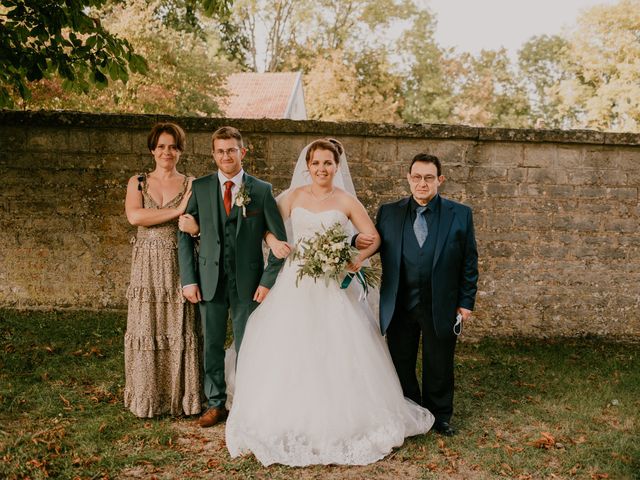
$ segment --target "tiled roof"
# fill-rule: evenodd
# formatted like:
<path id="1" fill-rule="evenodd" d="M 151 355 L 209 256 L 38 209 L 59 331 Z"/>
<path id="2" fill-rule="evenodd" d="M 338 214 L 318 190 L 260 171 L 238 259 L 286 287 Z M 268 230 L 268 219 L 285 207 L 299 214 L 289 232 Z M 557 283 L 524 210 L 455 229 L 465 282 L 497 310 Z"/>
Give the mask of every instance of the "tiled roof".
<path id="1" fill-rule="evenodd" d="M 296 87 L 300 81 L 300 72 L 271 72 L 261 73 L 247 72 L 233 74 L 228 77 L 226 87 L 229 93 L 228 97 L 222 101 L 222 107 L 226 116 L 232 118 L 286 118 Z"/>

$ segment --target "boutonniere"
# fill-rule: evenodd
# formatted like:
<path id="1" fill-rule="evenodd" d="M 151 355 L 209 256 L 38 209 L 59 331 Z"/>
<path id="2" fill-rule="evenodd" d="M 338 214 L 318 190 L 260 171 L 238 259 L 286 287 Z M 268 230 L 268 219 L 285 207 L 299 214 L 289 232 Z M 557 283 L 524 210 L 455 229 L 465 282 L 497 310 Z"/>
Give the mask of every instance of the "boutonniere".
<path id="1" fill-rule="evenodd" d="M 242 208 L 242 214 L 246 219 L 246 206 L 252 201 L 246 190 L 246 183 L 242 183 L 237 194 L 235 198 L 235 205 Z"/>

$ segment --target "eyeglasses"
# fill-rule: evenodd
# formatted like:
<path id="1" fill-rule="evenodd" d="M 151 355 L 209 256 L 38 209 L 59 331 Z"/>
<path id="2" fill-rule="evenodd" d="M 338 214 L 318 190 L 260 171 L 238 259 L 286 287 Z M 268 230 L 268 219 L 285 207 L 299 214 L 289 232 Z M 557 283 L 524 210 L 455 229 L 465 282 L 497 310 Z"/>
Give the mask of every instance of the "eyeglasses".
<path id="1" fill-rule="evenodd" d="M 231 157 L 237 154 L 240 150 L 240 148 L 236 147 L 235 148 L 231 148 L 224 150 L 220 149 L 214 151 L 214 156 L 217 158 L 224 158 L 225 155 L 229 157 Z"/>
<path id="2" fill-rule="evenodd" d="M 418 184 L 423 180 L 428 184 L 435 182 L 436 178 L 436 177 L 432 175 L 427 175 L 414 174 L 410 175 L 410 181 L 415 184 Z"/>

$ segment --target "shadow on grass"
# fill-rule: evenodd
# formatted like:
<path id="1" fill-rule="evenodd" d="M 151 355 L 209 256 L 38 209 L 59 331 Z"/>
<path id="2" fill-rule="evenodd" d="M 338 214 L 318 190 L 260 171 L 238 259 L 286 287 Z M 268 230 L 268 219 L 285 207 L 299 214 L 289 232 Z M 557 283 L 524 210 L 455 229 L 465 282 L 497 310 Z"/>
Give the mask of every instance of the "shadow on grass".
<path id="1" fill-rule="evenodd" d="M 409 439 L 385 460 L 366 467 L 311 467 L 298 470 L 280 466 L 262 467 L 252 456 L 232 460 L 224 448 L 223 427 L 206 434 L 192 426 L 193 422 L 167 418 L 141 420 L 128 413 L 122 406 L 124 314 L 69 312 L 19 312 L 0 309 L 0 478 L 144 478 L 201 477 L 216 478 L 438 478 L 445 474 L 453 478 L 639 478 L 640 344 L 615 344 L 597 338 L 540 340 L 516 339 L 488 339 L 476 344 L 460 343 L 456 357 L 456 414 L 454 420 L 460 434 L 447 440 L 432 434 Z"/>

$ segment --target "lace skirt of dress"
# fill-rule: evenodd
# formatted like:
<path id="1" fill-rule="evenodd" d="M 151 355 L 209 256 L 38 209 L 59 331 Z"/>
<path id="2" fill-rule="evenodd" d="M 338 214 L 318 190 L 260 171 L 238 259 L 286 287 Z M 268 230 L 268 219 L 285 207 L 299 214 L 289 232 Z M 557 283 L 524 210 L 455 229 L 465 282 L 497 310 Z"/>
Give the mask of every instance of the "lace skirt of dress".
<path id="1" fill-rule="evenodd" d="M 124 403 L 137 417 L 150 417 L 164 414 L 179 415 L 192 415 L 200 413 L 202 399 L 199 328 L 194 306 L 184 299 L 181 292 L 177 259 L 176 227 L 171 224 L 151 229 L 140 228 L 133 247 L 131 279 L 127 293 L 128 305 L 127 330 L 125 336 L 125 380 Z"/>
<path id="2" fill-rule="evenodd" d="M 250 317 L 238 358 L 232 409 L 226 425 L 226 440 L 230 455 L 235 456 L 252 452 L 263 465 L 278 463 L 294 466 L 318 464 L 369 464 L 382 458 L 404 442 L 405 437 L 427 432 L 433 424 L 433 417 L 429 411 L 404 398 L 386 343 L 366 306 L 333 283 L 329 285 L 304 278 L 296 285 L 296 266 L 287 264 L 266 299 Z"/>

